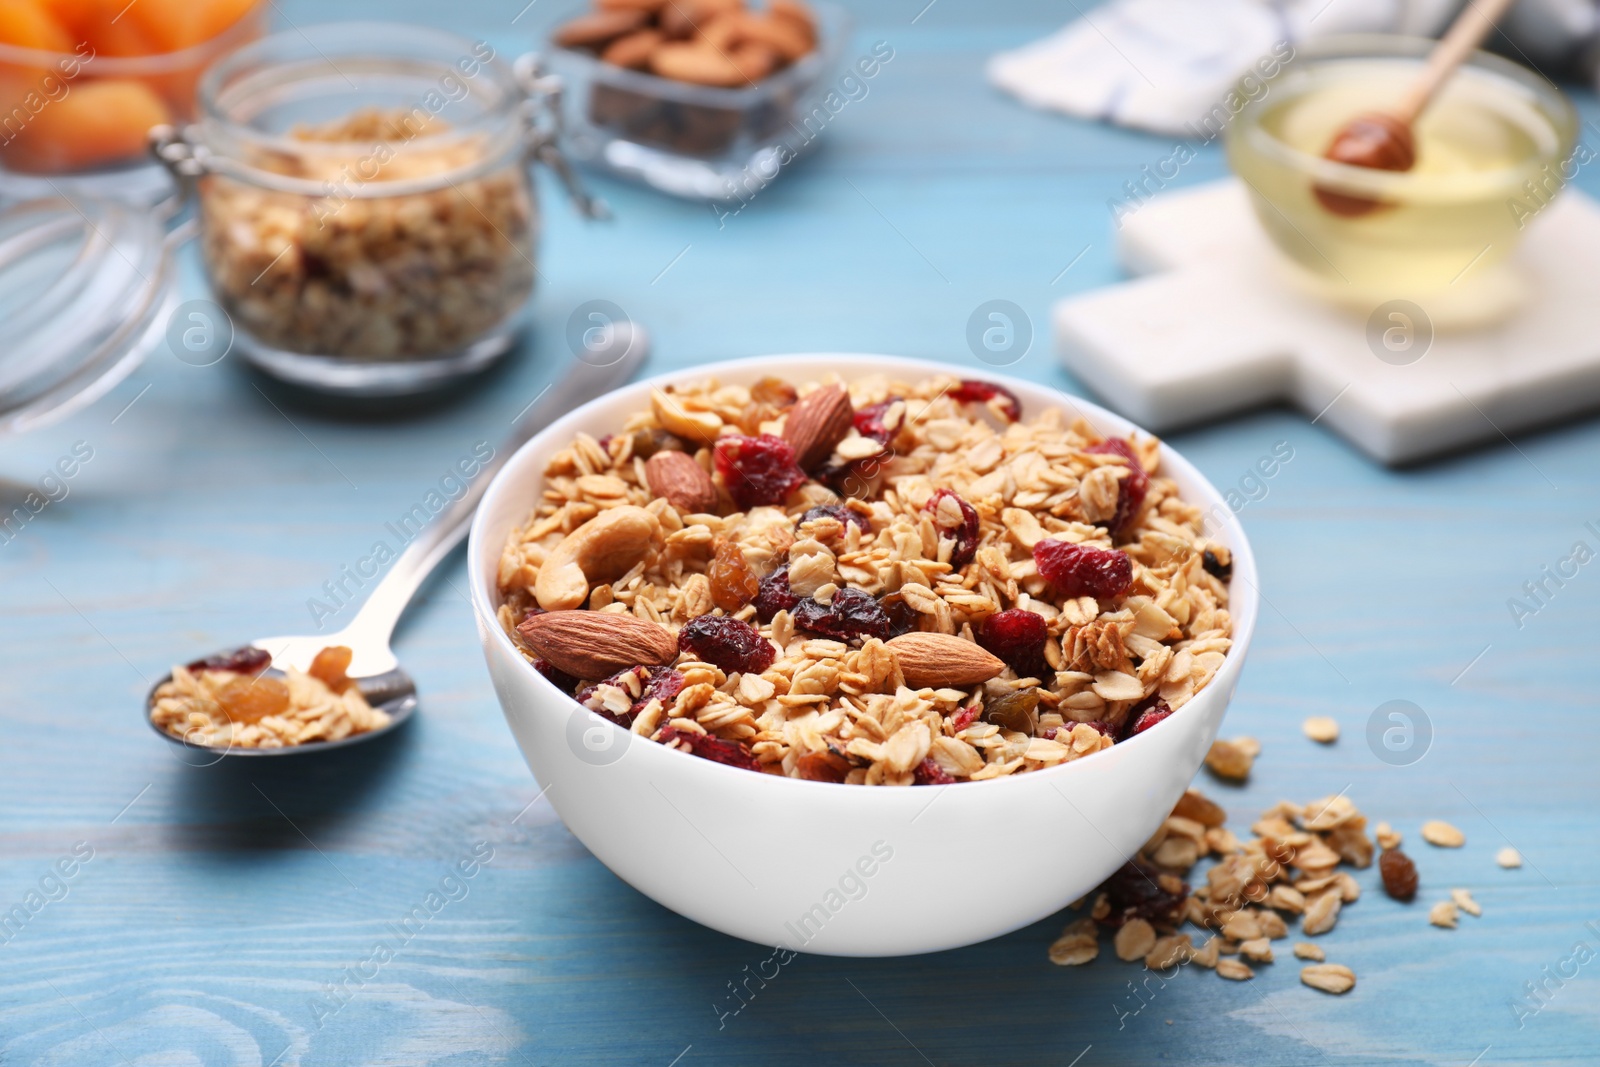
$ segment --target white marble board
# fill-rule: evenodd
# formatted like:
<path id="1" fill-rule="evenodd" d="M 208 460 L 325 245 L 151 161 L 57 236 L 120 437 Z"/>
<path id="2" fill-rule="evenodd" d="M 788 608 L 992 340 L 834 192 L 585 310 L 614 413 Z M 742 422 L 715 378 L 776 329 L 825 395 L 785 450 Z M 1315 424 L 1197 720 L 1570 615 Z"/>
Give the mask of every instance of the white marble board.
<path id="1" fill-rule="evenodd" d="M 1369 344 L 1369 314 L 1334 307 L 1292 286 L 1250 209 L 1243 186 L 1231 179 L 1155 197 L 1124 218 L 1117 234 L 1119 257 L 1135 279 L 1060 301 L 1053 313 L 1058 350 L 1067 367 L 1117 409 L 1156 433 L 1201 423 L 1276 401 L 1290 401 L 1383 463 L 1400 464 L 1521 432 L 1600 407 L 1600 205 L 1571 188 L 1535 219 L 1508 266 L 1523 279 L 1527 295 L 1519 310 L 1491 327 L 1455 330 L 1417 326 L 1409 350 L 1377 355 L 1383 343 Z"/>

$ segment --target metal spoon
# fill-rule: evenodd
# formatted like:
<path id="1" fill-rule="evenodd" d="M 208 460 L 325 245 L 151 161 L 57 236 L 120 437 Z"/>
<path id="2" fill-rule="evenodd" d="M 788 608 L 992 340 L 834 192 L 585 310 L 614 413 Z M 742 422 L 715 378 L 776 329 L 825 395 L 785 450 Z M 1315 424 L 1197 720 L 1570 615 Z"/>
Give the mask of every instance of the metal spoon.
<path id="1" fill-rule="evenodd" d="M 289 667 L 306 671 L 319 651 L 330 646 L 347 646 L 354 654 L 347 673 L 371 705 L 389 713 L 389 725 L 338 740 L 270 748 L 246 748 L 199 745 L 168 733 L 151 719 L 156 689 L 170 679 L 170 674 L 152 688 L 145 705 L 145 720 L 165 739 L 186 749 L 222 755 L 279 756 L 326 750 L 374 739 L 395 729 L 410 717 L 417 705 L 415 683 L 401 667 L 389 644 L 396 625 L 427 576 L 467 535 L 474 512 L 489 482 L 515 450 L 555 419 L 627 381 L 645 359 L 649 339 L 642 328 L 627 321 L 612 324 L 609 341 L 602 349 L 587 351 L 562 380 L 547 389 L 518 417 L 508 438 L 459 499 L 430 522 L 399 555 L 344 630 L 329 634 L 259 638 L 248 645 L 272 656 L 267 673 L 280 675 Z"/>

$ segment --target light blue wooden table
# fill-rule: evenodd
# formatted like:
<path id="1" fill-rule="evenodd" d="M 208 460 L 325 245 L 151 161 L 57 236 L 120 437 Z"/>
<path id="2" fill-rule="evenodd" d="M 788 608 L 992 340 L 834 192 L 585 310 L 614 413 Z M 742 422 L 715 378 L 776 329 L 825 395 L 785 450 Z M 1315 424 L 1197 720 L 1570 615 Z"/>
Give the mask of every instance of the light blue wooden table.
<path id="1" fill-rule="evenodd" d="M 1376 892 L 1375 870 L 1325 945 L 1361 976 L 1354 993 L 1335 999 L 1302 987 L 1288 958 L 1241 985 L 1193 972 L 1135 1000 L 1128 964 L 1058 969 L 1044 956 L 1065 915 L 966 950 L 903 960 L 794 959 L 737 1013 L 729 991 L 770 954 L 671 915 L 610 875 L 557 822 L 513 745 L 482 668 L 458 556 L 408 619 L 397 646 L 423 692 L 421 713 L 399 736 L 328 759 L 186 767 L 139 717 L 143 693 L 172 662 L 254 635 L 305 630 L 310 599 L 480 440 L 493 440 L 568 358 L 562 336 L 570 310 L 593 297 L 613 300 L 655 333 L 655 368 L 679 368 L 759 352 L 847 349 L 926 355 L 978 370 L 964 338 L 968 314 L 986 299 L 1014 300 L 1031 316 L 1036 340 L 1015 372 L 1074 389 L 1049 352 L 1046 311 L 1055 298 L 1115 280 L 1106 200 L 1143 165 L 1171 152 L 1166 140 L 1034 114 L 985 87 L 986 55 L 1041 35 L 1073 13 L 1037 5 L 880 0 L 858 7 L 857 50 L 887 40 L 895 58 L 829 129 L 826 147 L 721 226 L 709 210 L 601 180 L 618 221 L 584 226 L 551 194 L 533 333 L 524 352 L 470 395 L 424 414 L 351 422 L 268 401 L 233 361 L 196 369 L 164 350 L 93 408 L 0 452 L 0 501 L 7 512 L 63 456 L 92 449 L 56 501 L 0 548 L 0 908 L 39 903 L 0 943 L 0 1065 L 697 1064 L 1570 1064 L 1600 1062 L 1600 729 L 1595 621 L 1600 562 L 1581 568 L 1519 625 L 1506 604 L 1583 542 L 1600 548 L 1600 425 L 1569 425 L 1405 472 L 1381 470 L 1299 415 L 1272 410 L 1174 439 L 1218 485 L 1235 486 L 1281 441 L 1294 455 L 1241 512 L 1263 567 L 1264 619 L 1224 732 L 1258 736 L 1265 749 L 1248 787 L 1211 786 L 1241 828 L 1273 801 L 1341 792 L 1406 833 L 1430 899 L 1469 886 L 1485 910 L 1449 932 Z M 516 51 L 556 14 L 520 0 L 408 3 L 387 15 L 448 26 Z M 1400 767 L 1378 760 L 1364 738 L 1374 708 L 1399 698 L 1422 708 L 1434 734 L 1425 758 Z M 399 926 L 473 850 L 492 857 L 423 923 Z M 280 17 L 299 22 L 378 11 L 375 6 L 285 0 Z M 1430 817 L 1453 821 L 1469 839 L 1457 852 L 1422 845 L 1417 828 Z M 1345 735 L 1329 749 L 1299 734 L 1308 714 L 1335 716 Z M 1223 173 L 1211 149 L 1184 170 L 1183 183 Z M 1528 859 L 1521 871 L 1498 870 L 1493 853 L 1509 842 Z"/>

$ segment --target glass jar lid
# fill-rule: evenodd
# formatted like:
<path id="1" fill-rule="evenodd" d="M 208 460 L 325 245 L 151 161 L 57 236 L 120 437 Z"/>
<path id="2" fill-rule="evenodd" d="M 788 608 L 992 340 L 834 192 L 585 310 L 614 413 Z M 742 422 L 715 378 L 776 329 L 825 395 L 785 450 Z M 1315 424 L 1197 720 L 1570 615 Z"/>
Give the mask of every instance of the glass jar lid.
<path id="1" fill-rule="evenodd" d="M 160 337 L 171 297 L 171 242 L 166 227 L 167 212 L 108 200 L 54 197 L 20 202 L 0 210 L 0 321 L 6 322 L 6 344 L 0 347 L 0 434 L 22 432 L 58 419 L 102 396 L 127 375 Z"/>

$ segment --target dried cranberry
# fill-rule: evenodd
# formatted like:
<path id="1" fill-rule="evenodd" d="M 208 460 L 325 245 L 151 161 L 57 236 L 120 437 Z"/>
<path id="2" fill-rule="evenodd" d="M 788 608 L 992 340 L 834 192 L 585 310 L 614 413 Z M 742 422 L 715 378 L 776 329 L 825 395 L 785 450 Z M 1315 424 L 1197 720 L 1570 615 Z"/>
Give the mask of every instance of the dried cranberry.
<path id="1" fill-rule="evenodd" d="M 931 496 L 924 508 L 934 516 L 935 525 L 939 528 L 942 540 L 947 537 L 954 542 L 949 562 L 954 570 L 958 571 L 974 558 L 978 546 L 980 521 L 976 510 L 959 495 L 950 490 L 940 488 Z M 947 499 L 954 501 L 960 513 L 960 521 L 949 525 L 948 509 L 940 505 Z"/>
<path id="2" fill-rule="evenodd" d="M 630 710 L 630 714 L 639 714 L 652 699 L 660 699 L 663 708 L 670 708 L 685 685 L 686 681 L 683 675 L 675 669 L 666 668 L 653 670 L 638 699 Z"/>
<path id="3" fill-rule="evenodd" d="M 897 396 L 891 396 L 882 401 L 859 409 L 855 412 L 853 419 L 854 428 L 858 434 L 875 440 L 887 447 L 894 433 L 884 422 L 884 417 L 889 408 L 903 399 Z"/>
<path id="4" fill-rule="evenodd" d="M 1160 697 L 1152 697 L 1136 706 L 1130 714 L 1124 739 L 1144 732 L 1172 715 L 1174 710 Z"/>
<path id="5" fill-rule="evenodd" d="M 1021 402 L 1010 390 L 993 383 L 977 380 L 962 380 L 956 387 L 949 391 L 948 396 L 960 402 L 986 402 L 997 397 L 1001 398 L 999 408 L 1009 422 L 1018 422 L 1022 416 Z"/>
<path id="6" fill-rule="evenodd" d="M 1022 609 L 1010 609 L 995 614 L 984 621 L 977 635 L 977 643 L 982 647 L 1006 663 L 1020 677 L 1043 678 L 1048 668 L 1044 655 L 1044 648 L 1049 636 L 1046 620 L 1036 613 Z"/>
<path id="7" fill-rule="evenodd" d="M 872 532 L 870 524 L 865 515 L 852 509 L 837 505 L 819 505 L 809 509 L 800 516 L 796 523 L 797 528 L 806 523 L 825 518 L 832 518 L 842 525 L 856 525 L 864 535 Z"/>
<path id="8" fill-rule="evenodd" d="M 1150 480 L 1136 453 L 1128 441 L 1120 438 L 1109 438 L 1084 450 L 1089 453 L 1120 455 L 1126 459 L 1130 473 L 1120 481 L 1116 508 L 1106 527 L 1115 535 L 1123 533 L 1130 522 L 1142 506 L 1148 492 Z"/>
<path id="9" fill-rule="evenodd" d="M 719 668 L 728 673 L 740 672 L 758 674 L 770 667 L 777 654 L 773 644 L 746 622 L 726 615 L 706 614 L 689 621 L 679 632 L 679 649 Z"/>
<path id="10" fill-rule="evenodd" d="M 268 651 L 252 646 L 246 646 L 229 652 L 219 653 L 187 664 L 185 668 L 192 672 L 205 671 L 224 671 L 245 674 L 258 674 L 269 666 L 272 657 Z"/>
<path id="11" fill-rule="evenodd" d="M 1139 859 L 1133 859 L 1113 873 L 1101 887 L 1108 899 L 1110 910 L 1102 924 L 1118 928 L 1131 919 L 1140 918 L 1155 925 L 1173 928 L 1180 921 L 1188 891 L 1187 885 L 1171 875 L 1164 874 L 1160 869 Z M 1175 882 L 1177 889 L 1167 888 Z"/>
<path id="12" fill-rule="evenodd" d="M 641 686 L 649 678 L 649 668 L 642 666 L 638 666 L 620 671 L 599 682 L 584 686 L 576 692 L 574 699 L 579 703 L 607 719 L 625 728 L 631 726 L 633 714 L 633 704 L 627 711 L 615 713 L 605 707 L 595 698 L 601 685 L 613 686 L 631 694 L 632 690 L 631 679 L 636 678 Z"/>
<path id="13" fill-rule="evenodd" d="M 891 625 L 888 616 L 875 598 L 856 588 L 846 587 L 837 590 L 828 605 L 810 598 L 800 601 L 792 612 L 796 625 L 816 633 L 843 640 L 855 637 L 887 639 L 891 636 Z"/>
<path id="14" fill-rule="evenodd" d="M 770 622 L 779 611 L 793 611 L 802 599 L 791 591 L 788 576 L 788 568 L 785 564 L 760 581 L 759 589 L 754 601 L 758 617 L 764 622 Z"/>
<path id="15" fill-rule="evenodd" d="M 914 785 L 941 785 L 954 784 L 957 780 L 946 772 L 931 758 L 925 758 L 914 770 Z"/>
<path id="16" fill-rule="evenodd" d="M 668 726 L 660 732 L 659 739 L 662 744 L 670 744 L 675 741 L 683 743 L 692 755 L 729 766 L 759 772 L 761 768 L 759 763 L 749 749 L 740 743 L 721 739 L 710 735 L 704 735 L 681 731 Z"/>
<path id="17" fill-rule="evenodd" d="M 1120 551 L 1103 549 L 1062 541 L 1047 539 L 1035 543 L 1033 555 L 1039 574 L 1052 584 L 1059 595 L 1066 597 L 1092 596 L 1098 599 L 1112 599 L 1125 594 L 1132 582 L 1132 564 L 1128 556 Z"/>
<path id="18" fill-rule="evenodd" d="M 753 437 L 725 436 L 718 440 L 715 449 L 715 465 L 731 495 L 740 508 L 782 504 L 789 494 L 806 482 L 807 478 L 797 465 L 794 448 L 784 439 L 768 434 Z"/>
<path id="19" fill-rule="evenodd" d="M 575 701 L 624 728 L 630 728 L 636 715 L 643 711 L 652 699 L 659 699 L 664 707 L 670 707 L 685 684 L 684 675 L 673 669 L 638 666 L 620 671 L 596 684 L 585 686 L 575 694 Z M 593 699 L 600 685 L 611 685 L 631 694 L 633 689 L 635 678 L 640 691 L 626 712 L 614 713 Z"/>
<path id="20" fill-rule="evenodd" d="M 984 710 L 982 704 L 974 704 L 961 709 L 951 717 L 951 724 L 955 732 L 959 732 L 974 722 Z"/>
<path id="21" fill-rule="evenodd" d="M 572 694 L 581 681 L 569 675 L 555 667 L 547 661 L 537 658 L 532 663 L 535 669 L 554 685 L 567 694 Z"/>
<path id="22" fill-rule="evenodd" d="M 1202 566 L 1205 571 L 1221 581 L 1225 583 L 1231 580 L 1233 569 L 1231 558 L 1227 563 L 1222 563 L 1214 552 L 1209 548 L 1204 550 L 1202 558 Z"/>

